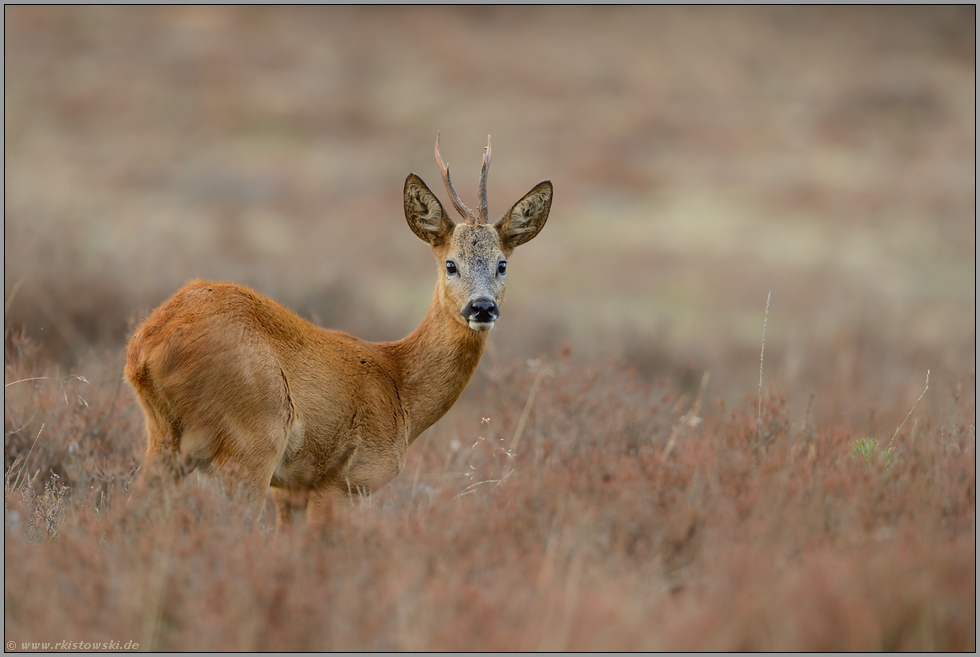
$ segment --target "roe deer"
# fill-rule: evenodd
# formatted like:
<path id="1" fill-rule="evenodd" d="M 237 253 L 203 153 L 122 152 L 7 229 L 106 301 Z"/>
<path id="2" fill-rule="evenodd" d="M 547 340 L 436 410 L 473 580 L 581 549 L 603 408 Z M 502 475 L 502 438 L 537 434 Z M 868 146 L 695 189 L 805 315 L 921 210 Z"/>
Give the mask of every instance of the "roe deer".
<path id="1" fill-rule="evenodd" d="M 431 247 L 440 269 L 430 307 L 420 325 L 404 339 L 389 343 L 371 343 L 341 332 L 321 329 L 261 294 L 238 284 L 191 281 L 149 315 L 128 343 L 125 375 L 145 413 L 148 447 L 144 468 L 165 467 L 178 479 L 194 469 L 227 477 L 244 488 L 252 517 L 257 517 L 271 486 L 278 510 L 277 526 L 289 521 L 293 507 L 309 506 L 309 519 L 321 524 L 329 514 L 333 501 L 372 491 L 392 480 L 403 468 L 409 444 L 447 412 L 460 395 L 477 367 L 504 294 L 507 259 L 515 248 L 537 236 L 549 217 L 553 188 L 549 180 L 536 185 L 494 224 L 488 222 L 486 187 L 490 156 L 489 137 L 482 165 L 477 213 L 461 203 L 440 155 L 438 134 L 434 154 L 453 205 L 466 221 L 456 225 L 420 177 L 410 173 L 403 186 L 404 210 L 410 229 Z"/>

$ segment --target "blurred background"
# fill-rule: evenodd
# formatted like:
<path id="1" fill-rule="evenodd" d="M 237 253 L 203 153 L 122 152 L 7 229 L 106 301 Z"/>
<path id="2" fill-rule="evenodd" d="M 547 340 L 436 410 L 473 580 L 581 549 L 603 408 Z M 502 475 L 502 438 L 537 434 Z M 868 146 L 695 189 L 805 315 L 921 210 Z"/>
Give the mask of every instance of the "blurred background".
<path id="1" fill-rule="evenodd" d="M 374 340 L 398 340 L 419 322 L 428 306 L 437 271 L 429 250 L 405 226 L 400 190 L 409 171 L 419 174 L 449 207 L 432 154 L 437 131 L 462 199 L 472 208 L 487 134 L 494 140 L 488 202 L 495 218 L 543 178 L 554 181 L 555 200 L 546 230 L 512 257 L 507 300 L 480 370 L 530 357 L 613 355 L 649 378 L 667 377 L 683 390 L 696 390 L 704 371 L 711 371 L 711 394 L 737 401 L 756 390 L 767 295 L 771 292 L 765 348 L 766 383 L 804 407 L 817 389 L 816 408 L 838 411 L 879 402 L 914 402 L 929 368 L 935 384 L 976 386 L 975 6 L 934 7 L 483 7 L 165 7 L 5 7 L 4 326 L 26 332 L 48 357 L 71 367 L 84 357 L 120 358 L 128 333 L 149 311 L 194 276 L 246 283 L 322 325 Z"/>

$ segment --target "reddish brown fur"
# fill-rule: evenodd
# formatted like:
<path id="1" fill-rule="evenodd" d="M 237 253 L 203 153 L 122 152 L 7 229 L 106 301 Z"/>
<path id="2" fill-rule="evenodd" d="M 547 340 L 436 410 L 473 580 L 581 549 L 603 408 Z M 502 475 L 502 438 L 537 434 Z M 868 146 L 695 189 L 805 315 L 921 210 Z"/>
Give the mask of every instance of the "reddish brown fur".
<path id="1" fill-rule="evenodd" d="M 485 348 L 488 325 L 473 329 L 460 311 L 476 295 L 491 295 L 498 304 L 503 298 L 504 276 L 495 273 L 499 261 L 542 229 L 551 207 L 551 183 L 540 183 L 494 225 L 453 224 L 432 192 L 412 173 L 405 184 L 405 215 L 413 232 L 431 245 L 441 270 L 430 309 L 419 326 L 408 337 L 393 343 L 371 343 L 341 332 L 321 329 L 257 292 L 237 284 L 191 281 L 152 313 L 134 333 L 128 347 L 125 374 L 145 412 L 147 432 L 147 467 L 161 460 L 178 476 L 197 467 L 242 483 L 254 511 L 261 505 L 270 486 L 275 489 L 280 523 L 289 519 L 293 507 L 309 504 L 312 519 L 321 520 L 329 513 L 331 501 L 374 490 L 393 479 L 403 468 L 408 446 L 452 407 L 471 377 Z M 459 274 L 448 281 L 443 264 L 450 258 L 459 263 Z"/>

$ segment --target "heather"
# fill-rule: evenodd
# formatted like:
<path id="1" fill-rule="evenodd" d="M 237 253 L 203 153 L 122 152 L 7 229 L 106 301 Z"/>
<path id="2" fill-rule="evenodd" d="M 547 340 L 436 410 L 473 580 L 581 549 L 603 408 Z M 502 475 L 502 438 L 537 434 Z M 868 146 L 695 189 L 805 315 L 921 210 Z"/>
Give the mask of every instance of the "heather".
<path id="1" fill-rule="evenodd" d="M 766 394 L 759 424 L 753 399 L 729 409 L 720 404 L 692 415 L 692 404 L 616 362 L 579 362 L 569 356 L 551 361 L 552 376 L 541 379 L 519 443 L 511 449 L 535 374 L 524 365 L 500 374 L 474 406 L 419 439 L 403 475 L 321 531 L 304 528 L 276 535 L 272 502 L 257 527 L 245 522 L 237 499 L 192 476 L 160 505 L 138 483 L 138 413 L 110 368 L 67 399 L 56 374 L 19 395 L 8 392 L 7 421 L 21 423 L 29 410 L 36 415 L 8 438 L 5 502 L 6 616 L 8 636 L 125 636 L 157 649 L 232 650 L 970 650 L 975 644 L 975 437 L 973 400 L 953 397 L 896 438 L 888 457 L 862 458 L 853 445 L 864 436 L 845 423 L 801 423 L 787 416 L 783 399 Z"/>

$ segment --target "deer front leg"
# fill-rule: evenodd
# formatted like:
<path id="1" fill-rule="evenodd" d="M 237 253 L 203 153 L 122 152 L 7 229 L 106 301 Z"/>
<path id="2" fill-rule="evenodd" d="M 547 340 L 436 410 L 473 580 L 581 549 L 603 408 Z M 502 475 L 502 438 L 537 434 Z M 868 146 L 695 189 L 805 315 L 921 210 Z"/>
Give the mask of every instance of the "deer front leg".
<path id="1" fill-rule="evenodd" d="M 304 510 L 308 507 L 309 497 L 309 492 L 301 490 L 292 490 L 280 488 L 272 488 L 273 497 L 277 510 L 277 523 L 276 528 L 277 532 L 282 531 L 288 531 L 293 526 L 294 518 L 294 512 L 297 510 Z"/>
<path id="2" fill-rule="evenodd" d="M 321 529 L 327 526 L 343 522 L 343 519 L 352 509 L 355 492 L 344 490 L 340 486 L 332 485 L 310 493 L 307 511 L 308 524 L 312 528 Z"/>

